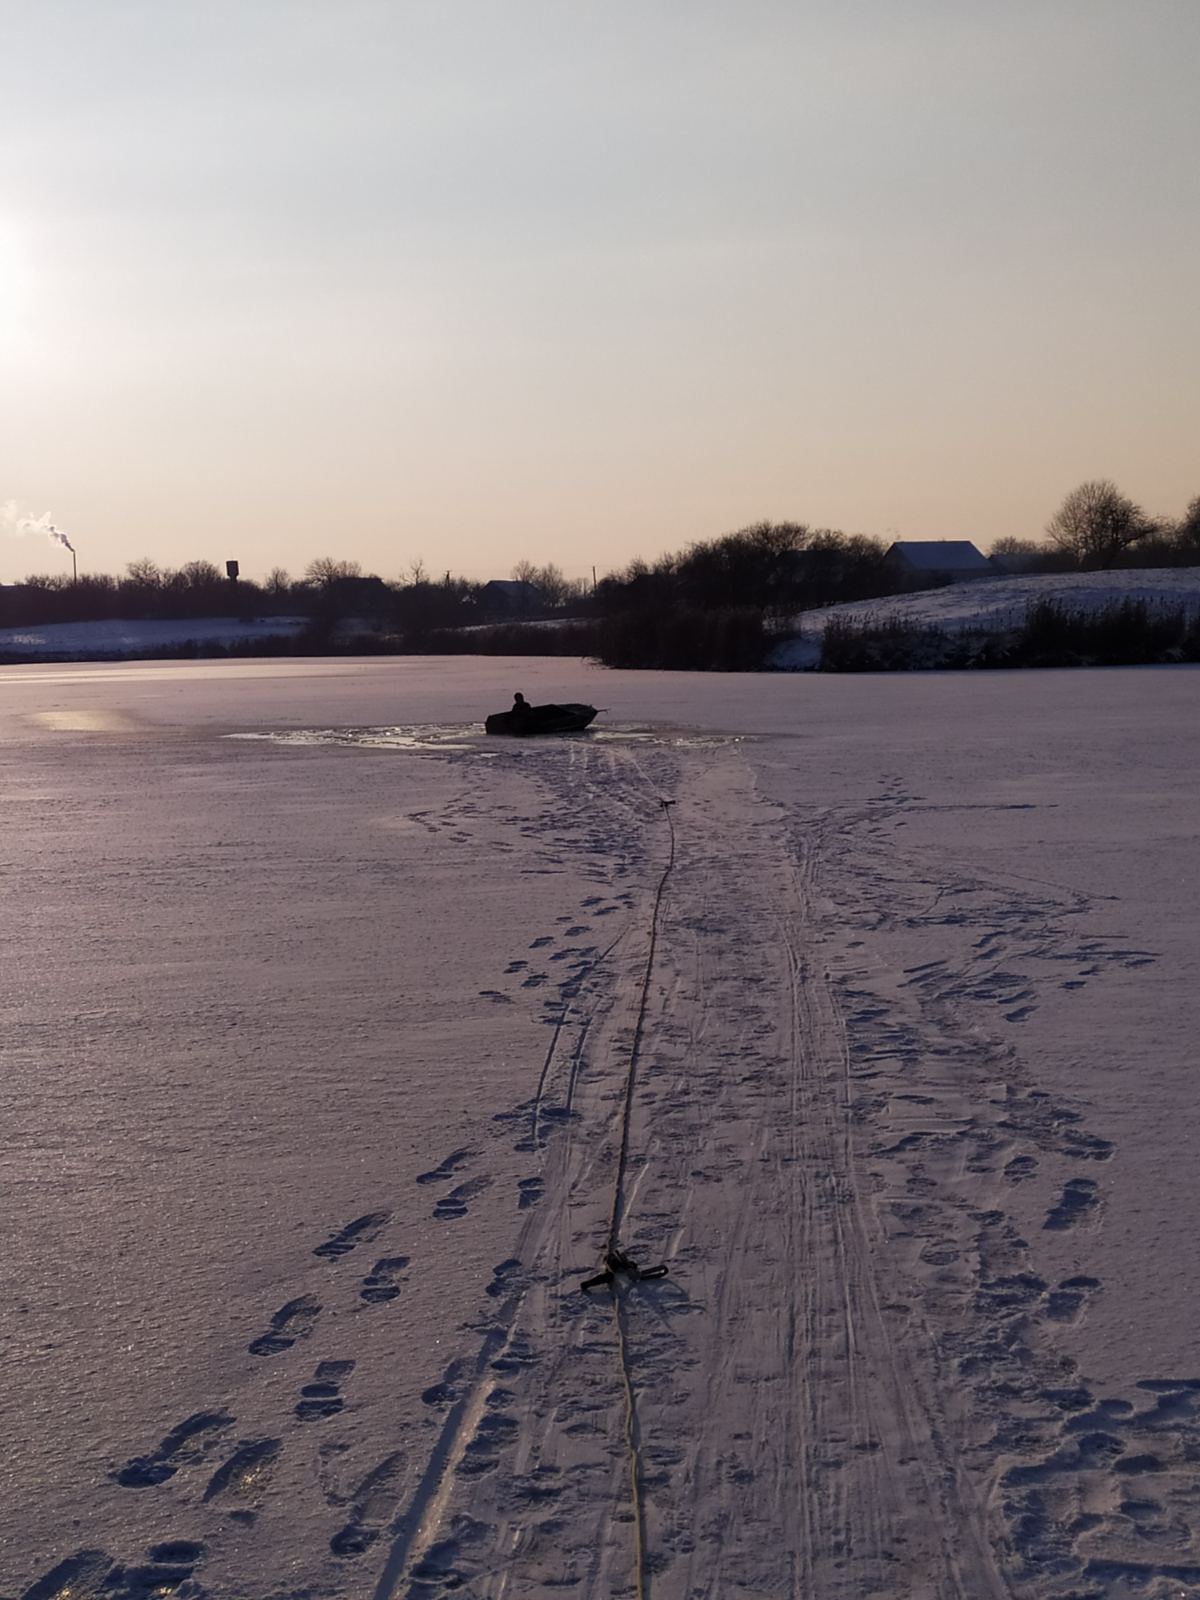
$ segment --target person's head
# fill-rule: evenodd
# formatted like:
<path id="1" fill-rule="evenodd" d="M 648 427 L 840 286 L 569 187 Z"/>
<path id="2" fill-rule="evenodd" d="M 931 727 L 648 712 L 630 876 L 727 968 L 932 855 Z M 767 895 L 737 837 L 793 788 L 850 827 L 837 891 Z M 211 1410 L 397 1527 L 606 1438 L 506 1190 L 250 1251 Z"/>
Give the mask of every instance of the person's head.
<path id="1" fill-rule="evenodd" d="M 514 703 L 518 705 L 525 705 L 526 703 L 525 698 L 522 692 L 518 691 L 514 695 Z"/>

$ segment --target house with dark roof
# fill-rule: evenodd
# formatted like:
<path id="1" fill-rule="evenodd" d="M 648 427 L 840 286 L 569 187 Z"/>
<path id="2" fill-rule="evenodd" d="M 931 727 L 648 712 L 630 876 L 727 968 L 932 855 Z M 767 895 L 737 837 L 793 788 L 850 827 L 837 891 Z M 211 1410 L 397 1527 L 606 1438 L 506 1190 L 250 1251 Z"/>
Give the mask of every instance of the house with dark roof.
<path id="1" fill-rule="evenodd" d="M 483 587 L 481 599 L 484 610 L 489 617 L 506 618 L 528 616 L 542 605 L 542 596 L 537 586 L 526 581 L 497 579 L 487 582 Z"/>
<path id="2" fill-rule="evenodd" d="M 898 577 L 906 579 L 915 586 L 943 584 L 992 575 L 995 569 L 970 540 L 939 540 L 919 541 L 901 540 L 893 543 L 884 556 L 884 564 Z"/>

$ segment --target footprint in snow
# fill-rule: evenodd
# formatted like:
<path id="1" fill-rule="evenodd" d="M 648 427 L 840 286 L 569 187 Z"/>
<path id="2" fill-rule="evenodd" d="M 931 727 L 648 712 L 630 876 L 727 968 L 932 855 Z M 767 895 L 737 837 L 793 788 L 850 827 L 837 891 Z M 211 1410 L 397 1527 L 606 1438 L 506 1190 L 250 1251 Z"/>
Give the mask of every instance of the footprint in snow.
<path id="1" fill-rule="evenodd" d="M 454 1171 L 476 1154 L 474 1150 L 464 1147 L 451 1152 L 437 1167 L 417 1176 L 416 1183 L 424 1185 L 441 1181 L 450 1177 Z"/>
<path id="2" fill-rule="evenodd" d="M 20 1600 L 65 1600 L 69 1597 L 85 1597 L 90 1600 L 107 1589 L 107 1581 L 114 1568 L 114 1558 L 100 1550 L 85 1549 L 77 1552 L 63 1560 L 24 1590 Z"/>
<path id="3" fill-rule="evenodd" d="M 479 992 L 480 997 L 489 999 L 496 1003 L 508 1005 L 513 1003 L 510 997 L 498 991 L 492 990 L 484 990 Z"/>
<path id="4" fill-rule="evenodd" d="M 82 1550 L 63 1560 L 25 1591 L 20 1600 L 96 1600 L 103 1595 L 108 1600 L 141 1600 L 145 1596 L 170 1594 L 192 1579 L 195 1567 L 206 1555 L 206 1547 L 198 1541 L 172 1540 L 159 1543 L 149 1548 L 146 1563 L 129 1567 L 119 1566 L 107 1552 L 100 1550 Z"/>
<path id="5" fill-rule="evenodd" d="M 1100 1280 L 1086 1275 L 1076 1275 L 1063 1280 L 1046 1296 L 1046 1315 L 1050 1320 L 1065 1323 L 1077 1323 L 1095 1293 L 1101 1286 Z"/>
<path id="6" fill-rule="evenodd" d="M 1101 1161 L 1110 1160 L 1114 1153 L 1114 1147 L 1111 1142 L 1079 1130 L 1069 1129 L 1062 1134 L 1063 1152 L 1071 1157 Z"/>
<path id="7" fill-rule="evenodd" d="M 552 936 L 541 936 L 533 941 L 529 947 L 532 950 L 537 950 L 545 948 L 552 944 L 554 940 Z"/>
<path id="8" fill-rule="evenodd" d="M 455 1471 L 458 1476 L 466 1478 L 479 1477 L 494 1471 L 499 1465 L 500 1450 L 515 1442 L 520 1427 L 516 1419 L 501 1412 L 489 1410 L 481 1419 L 472 1438 L 465 1448 Z"/>
<path id="9" fill-rule="evenodd" d="M 254 1495 L 265 1486 L 281 1447 L 279 1439 L 243 1440 L 228 1459 L 213 1473 L 202 1497 L 205 1503 L 226 1494 L 246 1498 Z"/>
<path id="10" fill-rule="evenodd" d="M 365 1277 L 360 1292 L 360 1298 L 370 1303 L 383 1303 L 397 1298 L 400 1293 L 400 1286 L 403 1281 L 403 1270 L 409 1263 L 410 1258 L 401 1255 L 381 1259 L 375 1263 L 370 1274 Z"/>
<path id="11" fill-rule="evenodd" d="M 545 1188 L 544 1180 L 539 1177 L 533 1177 L 518 1181 L 519 1209 L 528 1209 L 538 1204 L 543 1197 Z"/>
<path id="12" fill-rule="evenodd" d="M 491 1186 L 493 1180 L 486 1176 L 480 1176 L 462 1183 L 439 1199 L 433 1211 L 433 1219 L 438 1220 L 455 1220 L 467 1215 L 469 1203 Z"/>
<path id="13" fill-rule="evenodd" d="M 322 1420 L 341 1411 L 345 1403 L 340 1392 L 340 1382 L 354 1370 L 355 1362 L 351 1360 L 330 1360 L 320 1362 L 315 1371 L 313 1380 L 301 1389 L 301 1398 L 295 1408 L 295 1414 L 301 1421 L 313 1421 Z"/>
<path id="14" fill-rule="evenodd" d="M 460 1382 L 464 1373 L 464 1363 L 456 1359 L 448 1365 L 441 1381 L 430 1386 L 422 1392 L 421 1399 L 424 1404 L 435 1407 L 447 1405 L 457 1400 L 460 1396 Z"/>
<path id="15" fill-rule="evenodd" d="M 367 1213 L 347 1224 L 337 1233 L 313 1250 L 312 1254 L 333 1260 L 350 1251 L 360 1244 L 372 1241 L 390 1219 L 390 1213 L 385 1211 Z"/>
<path id="16" fill-rule="evenodd" d="M 232 1424 L 235 1419 L 224 1411 L 194 1413 L 170 1431 L 153 1451 L 144 1456 L 132 1458 L 112 1475 L 123 1487 L 142 1488 L 157 1485 L 174 1476 L 181 1466 L 201 1458 L 213 1442 L 213 1435 Z"/>
<path id="17" fill-rule="evenodd" d="M 1063 1231 L 1074 1227 L 1098 1209 L 1099 1203 L 1098 1185 L 1091 1179 L 1072 1179 L 1066 1183 L 1058 1201 L 1048 1214 L 1043 1225 L 1044 1230 Z"/>
<path id="18" fill-rule="evenodd" d="M 247 1349 L 252 1355 L 259 1356 L 278 1354 L 309 1334 L 321 1309 L 320 1303 L 311 1295 L 304 1295 L 288 1302 L 272 1315 L 269 1329 L 251 1342 Z"/>
<path id="19" fill-rule="evenodd" d="M 497 1265 L 493 1270 L 493 1276 L 485 1291 L 490 1298 L 498 1298 L 507 1293 L 512 1286 L 515 1275 L 520 1272 L 521 1264 L 518 1258 L 508 1258 Z"/>
<path id="20" fill-rule="evenodd" d="M 1013 1157 L 1006 1165 L 1004 1169 L 1004 1175 L 1010 1182 L 1017 1183 L 1029 1180 L 1035 1176 L 1039 1164 L 1036 1158 L 1026 1154 Z"/>
<path id="21" fill-rule="evenodd" d="M 387 1457 L 367 1475 L 354 1492 L 349 1521 L 330 1539 L 330 1549 L 335 1556 L 345 1559 L 362 1554 L 377 1540 L 386 1526 L 395 1502 L 395 1483 L 402 1469 L 404 1460 L 402 1453 L 398 1452 Z"/>

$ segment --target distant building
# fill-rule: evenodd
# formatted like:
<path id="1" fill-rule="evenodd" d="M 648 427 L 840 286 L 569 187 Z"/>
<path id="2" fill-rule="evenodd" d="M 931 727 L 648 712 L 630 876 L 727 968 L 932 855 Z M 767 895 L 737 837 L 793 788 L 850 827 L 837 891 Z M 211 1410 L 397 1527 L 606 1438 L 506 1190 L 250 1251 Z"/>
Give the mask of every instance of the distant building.
<path id="1" fill-rule="evenodd" d="M 492 580 L 483 585 L 482 602 L 485 611 L 491 615 L 508 617 L 529 615 L 542 605 L 542 597 L 537 586 L 528 582 L 517 580 Z"/>
<path id="2" fill-rule="evenodd" d="M 884 556 L 884 564 L 898 576 L 909 580 L 917 585 L 956 582 L 995 574 L 995 569 L 970 540 L 953 540 L 908 541 L 894 542 Z"/>

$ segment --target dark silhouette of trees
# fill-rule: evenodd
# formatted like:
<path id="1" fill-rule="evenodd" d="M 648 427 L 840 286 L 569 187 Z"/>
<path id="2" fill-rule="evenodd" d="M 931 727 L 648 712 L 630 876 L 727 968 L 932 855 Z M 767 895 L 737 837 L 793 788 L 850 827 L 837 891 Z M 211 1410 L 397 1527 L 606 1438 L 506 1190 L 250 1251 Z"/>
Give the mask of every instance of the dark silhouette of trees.
<path id="1" fill-rule="evenodd" d="M 1111 566 L 1122 551 L 1160 528 L 1135 502 L 1123 495 L 1110 479 L 1086 481 L 1069 493 L 1047 525 L 1046 532 L 1052 545 L 1075 560 L 1082 567 L 1106 568 Z"/>
<path id="2" fill-rule="evenodd" d="M 325 555 L 311 561 L 305 571 L 305 579 L 308 583 L 327 589 L 344 580 L 360 578 L 363 574 L 360 562 L 349 560 L 339 560 Z"/>
<path id="3" fill-rule="evenodd" d="M 539 566 L 527 559 L 523 559 L 514 564 L 510 575 L 512 580 L 528 584 L 537 590 L 542 605 L 551 610 L 556 610 L 568 604 L 581 600 L 589 593 L 590 585 L 584 580 L 572 580 L 567 578 L 558 565 L 552 562 Z"/>
<path id="4" fill-rule="evenodd" d="M 805 525 L 788 522 L 776 524 L 764 521 L 709 541 L 693 544 L 678 558 L 676 571 L 680 590 L 685 602 L 704 608 L 751 606 L 777 615 L 794 607 L 799 587 L 800 565 L 795 558 L 809 540 L 810 531 Z"/>
<path id="5" fill-rule="evenodd" d="M 1191 500 L 1174 531 L 1177 543 L 1182 546 L 1200 550 L 1200 494 Z"/>
<path id="6" fill-rule="evenodd" d="M 792 522 L 772 523 L 763 521 L 709 541 L 698 542 L 651 565 L 636 559 L 622 572 L 609 575 L 597 586 L 597 608 L 607 616 L 626 610 L 660 610 L 680 606 L 703 610 L 750 607 L 771 619 L 781 619 L 807 608 L 891 592 L 895 585 L 882 564 L 883 546 L 878 540 Z"/>
<path id="7" fill-rule="evenodd" d="M 1070 558 L 1054 545 L 1011 536 L 996 540 L 989 551 L 992 563 L 998 573 L 1024 574 L 1062 570 L 1072 564 Z"/>

